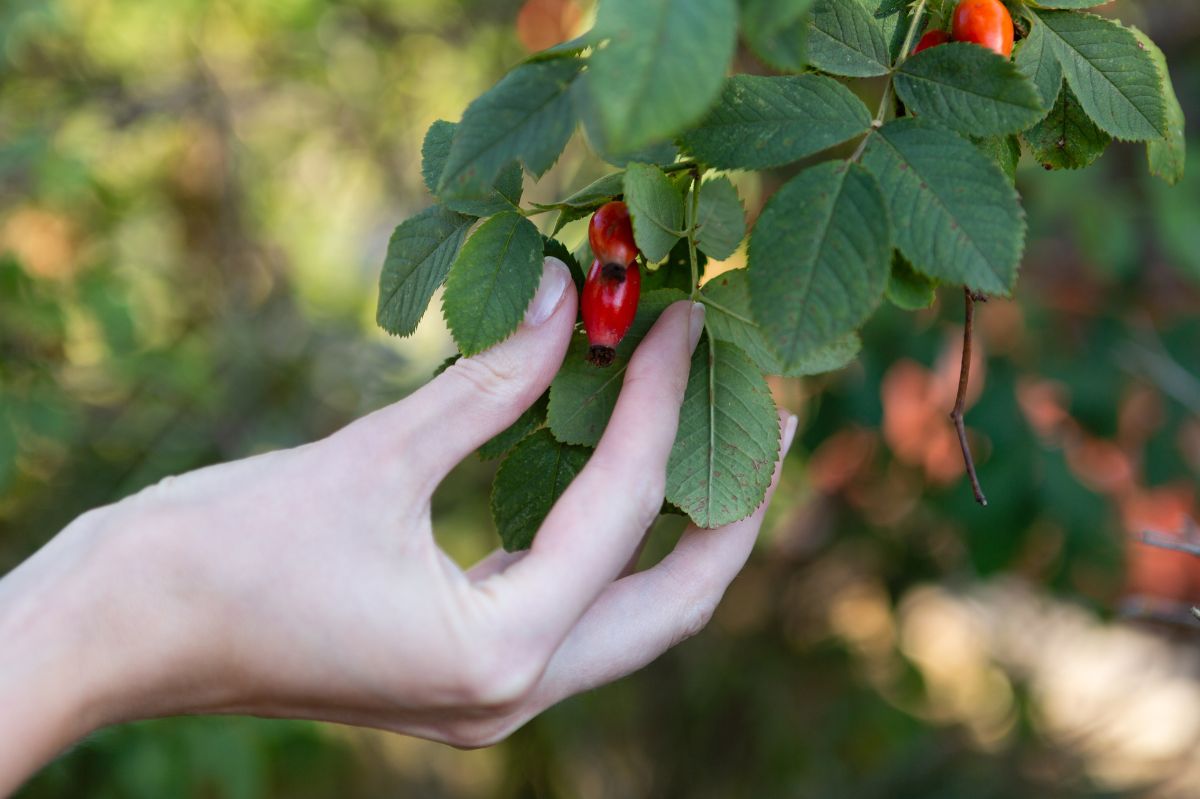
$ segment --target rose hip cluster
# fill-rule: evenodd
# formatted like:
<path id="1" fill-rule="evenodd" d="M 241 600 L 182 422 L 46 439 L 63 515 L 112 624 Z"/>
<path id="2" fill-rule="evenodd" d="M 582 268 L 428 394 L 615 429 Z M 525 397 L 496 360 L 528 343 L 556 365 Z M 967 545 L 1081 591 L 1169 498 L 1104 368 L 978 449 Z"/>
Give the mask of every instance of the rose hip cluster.
<path id="1" fill-rule="evenodd" d="M 1014 43 L 1014 25 L 1008 10 L 1000 0 L 962 0 L 956 7 L 952 16 L 952 34 L 936 28 L 924 34 L 914 49 L 913 54 L 951 41 L 970 42 L 986 47 L 1006 58 L 1011 56 Z"/>
<path id="2" fill-rule="evenodd" d="M 595 257 L 587 275 L 581 298 L 581 314 L 590 345 L 588 359 L 594 365 L 604 367 L 612 364 L 616 347 L 629 329 L 636 313 L 640 292 L 640 273 L 637 261 L 638 249 L 634 241 L 630 215 L 624 202 L 614 201 L 604 205 L 594 213 L 589 226 L 589 241 Z"/>

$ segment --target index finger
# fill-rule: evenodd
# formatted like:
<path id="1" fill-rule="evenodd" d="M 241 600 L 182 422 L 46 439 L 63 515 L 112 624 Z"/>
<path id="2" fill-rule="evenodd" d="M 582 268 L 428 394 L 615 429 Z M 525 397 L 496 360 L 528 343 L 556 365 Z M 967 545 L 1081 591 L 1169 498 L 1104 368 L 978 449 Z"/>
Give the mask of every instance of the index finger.
<path id="1" fill-rule="evenodd" d="M 529 555 L 496 577 L 498 595 L 525 621 L 527 632 L 557 645 L 602 591 L 619 575 L 662 506 L 667 464 L 677 431 L 679 411 L 687 385 L 692 353 L 703 327 L 704 309 L 699 303 L 678 302 L 666 310 L 637 349 L 626 372 L 620 396 L 604 434 L 588 464 L 572 482 L 542 524 Z"/>

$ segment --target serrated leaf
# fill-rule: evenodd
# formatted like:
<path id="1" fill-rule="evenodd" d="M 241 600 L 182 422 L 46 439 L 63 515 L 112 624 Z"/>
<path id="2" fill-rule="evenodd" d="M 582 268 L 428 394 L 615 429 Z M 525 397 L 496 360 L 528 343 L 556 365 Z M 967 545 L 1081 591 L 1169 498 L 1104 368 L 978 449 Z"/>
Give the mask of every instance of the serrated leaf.
<path id="1" fill-rule="evenodd" d="M 719 169 L 763 169 L 791 163 L 845 141 L 868 130 L 871 122 L 870 113 L 858 98 L 838 81 L 824 76 L 810 75 L 775 77 L 736 75 L 728 79 L 717 103 L 709 114 L 695 127 L 682 135 L 681 141 L 685 150 L 704 163 Z"/>
<path id="2" fill-rule="evenodd" d="M 889 49 L 880 24 L 860 2 L 844 0 L 817 0 L 813 10 L 809 28 L 808 59 L 812 65 L 823 71 L 838 75 L 853 77 L 869 77 L 887 74 L 891 63 Z"/>
<path id="3" fill-rule="evenodd" d="M 1010 181 L 1014 181 L 1021 154 L 1020 141 L 1018 137 L 1009 135 L 979 138 L 971 137 L 978 148 L 1003 171 Z"/>
<path id="4" fill-rule="evenodd" d="M 862 345 L 857 334 L 851 334 L 826 346 L 807 353 L 788 368 L 783 365 L 752 316 L 747 269 L 738 269 L 722 273 L 705 284 L 702 290 L 702 297 L 706 305 L 706 328 L 713 338 L 735 344 L 747 354 L 763 374 L 801 377 L 840 369 L 856 356 Z"/>
<path id="5" fill-rule="evenodd" d="M 511 425 L 478 448 L 478 454 L 482 459 L 489 460 L 501 457 L 527 437 L 545 424 L 548 404 L 548 392 L 546 392 Z"/>
<path id="6" fill-rule="evenodd" d="M 740 27 L 748 45 L 767 64 L 784 71 L 800 71 L 806 67 L 805 48 L 808 27 L 806 14 L 813 4 L 813 0 L 742 0 L 740 4 Z"/>
<path id="7" fill-rule="evenodd" d="M 698 247 L 711 257 L 718 260 L 726 259 L 735 252 L 745 235 L 745 211 L 736 189 L 726 176 L 702 182 L 698 202 L 698 213 L 696 237 Z"/>
<path id="8" fill-rule="evenodd" d="M 513 211 L 492 217 L 477 229 L 463 246 L 451 269 L 443 299 L 443 313 L 460 351 L 467 356 L 478 353 L 503 340 L 517 329 L 541 279 L 543 242 L 536 228 L 529 220 Z"/>
<path id="9" fill-rule="evenodd" d="M 1042 8 L 1053 9 L 1081 9 L 1101 6 L 1112 2 L 1114 0 L 1037 0 L 1036 5 Z"/>
<path id="10" fill-rule="evenodd" d="M 555 438 L 566 443 L 595 446 L 604 431 L 618 398 L 629 358 L 663 311 L 672 303 L 687 298 L 685 293 L 669 289 L 644 293 L 640 300 L 636 317 L 629 331 L 617 347 L 614 361 L 609 367 L 599 368 L 586 361 L 588 343 L 586 335 L 578 333 L 573 337 L 563 364 L 551 385 L 548 412 L 548 425 Z"/>
<path id="11" fill-rule="evenodd" d="M 578 123 L 569 89 L 582 68 L 583 60 L 569 58 L 520 64 L 491 89 L 469 105 L 455 131 L 451 147 L 438 183 L 439 195 L 447 197 L 475 197 L 487 191 L 503 168 L 518 160 L 535 176 L 540 176 L 555 163 Z"/>
<path id="12" fill-rule="evenodd" d="M 1036 87 L 1012 62 L 983 47 L 968 43 L 951 43 L 925 50 L 903 61 L 897 68 L 894 83 L 897 94 L 911 110 L 961 132 L 979 136 L 1000 135 L 1015 133 L 1032 125 L 1044 114 Z"/>
<path id="13" fill-rule="evenodd" d="M 711 529 L 747 517 L 761 504 L 772 477 L 779 450 L 779 426 L 774 403 L 764 377 L 747 355 L 731 343 L 703 338 L 693 354 L 689 379 L 680 415 L 678 431 L 667 467 L 666 499 L 684 510 L 696 525 Z"/>
<path id="14" fill-rule="evenodd" d="M 1186 164 L 1185 115 L 1173 85 L 1165 56 L 1160 48 L 1141 31 L 1135 28 L 1133 32 L 1151 55 L 1162 82 L 1166 105 L 1166 115 L 1169 132 L 1165 138 L 1147 142 L 1147 151 L 1150 173 L 1166 181 L 1169 185 L 1175 185 L 1184 177 Z"/>
<path id="15" fill-rule="evenodd" d="M 475 217 L 485 217 L 515 209 L 519 206 L 523 189 L 523 178 L 520 165 L 515 161 L 502 169 L 492 189 L 478 197 L 462 198 L 439 198 L 443 205 L 452 210 Z M 443 172 L 457 124 L 438 119 L 428 130 L 422 148 L 422 172 L 425 183 L 430 192 L 436 196 L 438 183 Z"/>
<path id="16" fill-rule="evenodd" d="M 998 166 L 962 137 L 927 120 L 911 118 L 892 121 L 871 135 L 861 161 L 878 179 L 889 209 L 897 247 L 919 272 L 990 294 L 1008 295 L 1015 280 L 1024 243 L 1025 221 L 1017 193 Z"/>
<path id="17" fill-rule="evenodd" d="M 1162 83 L 1149 52 L 1142 47 L 1132 32 L 1115 22 L 1092 14 L 1061 11 L 1041 11 L 1037 14 L 1044 24 L 1047 41 L 1063 68 L 1065 77 L 1086 112 L 1101 129 L 1117 139 L 1142 141 L 1162 138 L 1168 134 Z"/>
<path id="18" fill-rule="evenodd" d="M 627 168 L 624 180 L 625 198 L 632 220 L 636 243 L 649 262 L 656 262 L 665 258 L 680 236 L 684 221 L 684 204 L 683 197 L 663 172 L 656 167 L 635 162 Z"/>
<path id="19" fill-rule="evenodd" d="M 587 448 L 568 445 L 555 441 L 548 431 L 543 430 L 530 435 L 514 448 L 498 469 L 492 491 L 491 509 L 504 549 L 511 552 L 529 548 L 539 528 L 557 501 L 572 481 L 586 465 L 591 452 Z"/>
<path id="20" fill-rule="evenodd" d="M 784 185 L 766 204 L 751 235 L 748 252 L 750 292 L 753 315 L 786 370 L 790 370 L 804 357 L 854 331 L 871 313 L 881 300 L 888 278 L 892 248 L 887 211 L 876 179 L 857 164 L 833 161 L 810 168 Z"/>
<path id="21" fill-rule="evenodd" d="M 1047 41 L 1044 24 L 1035 16 L 1031 15 L 1032 24 L 1029 35 L 1021 41 L 1013 58 L 1018 69 L 1031 80 L 1037 89 L 1042 109 L 1048 111 L 1053 105 L 1059 93 L 1063 80 L 1062 67 Z"/>
<path id="22" fill-rule="evenodd" d="M 377 308 L 377 324 L 392 335 L 406 336 L 414 332 L 434 292 L 443 283 L 474 219 L 435 205 L 400 224 L 392 234 L 380 278 L 380 290 Z"/>
<path id="23" fill-rule="evenodd" d="M 561 209 L 552 233 L 556 235 L 564 227 L 571 222 L 589 215 L 595 209 L 621 195 L 623 191 L 624 171 L 606 175 L 557 203 L 536 206 L 540 208 L 557 208 Z"/>
<path id="24" fill-rule="evenodd" d="M 1044 168 L 1052 170 L 1085 168 L 1101 156 L 1111 141 L 1111 137 L 1096 126 L 1083 110 L 1069 86 L 1064 86 L 1051 111 L 1046 118 L 1023 134 L 1033 156 Z"/>
<path id="25" fill-rule="evenodd" d="M 597 11 L 596 31 L 610 40 L 592 55 L 582 101 L 593 107 L 605 150 L 617 153 L 630 152 L 657 141 L 674 137 L 681 129 L 701 118 L 716 97 L 734 51 L 737 19 L 735 0 L 605 0 Z"/>
<path id="26" fill-rule="evenodd" d="M 556 239 L 550 237 L 542 236 L 543 246 L 542 257 L 555 257 L 567 266 L 578 292 L 582 292 L 583 287 L 586 277 L 583 268 L 574 255 L 563 243 Z"/>
<path id="27" fill-rule="evenodd" d="M 886 297 L 893 305 L 904 310 L 915 311 L 930 307 L 936 298 L 937 281 L 915 271 L 909 263 L 897 253 L 894 258 L 886 292 Z"/>

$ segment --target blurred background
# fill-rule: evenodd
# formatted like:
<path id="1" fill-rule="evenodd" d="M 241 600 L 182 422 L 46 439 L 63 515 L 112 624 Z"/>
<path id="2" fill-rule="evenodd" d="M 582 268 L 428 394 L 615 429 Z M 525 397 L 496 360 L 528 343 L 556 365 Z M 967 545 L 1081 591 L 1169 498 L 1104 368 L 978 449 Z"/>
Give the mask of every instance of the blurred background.
<path id="1" fill-rule="evenodd" d="M 780 402 L 801 415 L 801 431 L 759 548 L 707 631 L 635 676 L 552 709 L 501 745 L 477 752 L 329 725 L 234 718 L 161 720 L 103 731 L 77 746 L 23 789 L 22 797 L 834 797 L 1200 797 L 1200 640 L 1183 603 L 1200 602 L 1200 561 L 1133 541 L 1145 529 L 1179 535 L 1196 511 L 1200 471 L 1200 148 L 1187 181 L 1173 190 L 1146 175 L 1144 147 L 1116 144 L 1091 171 L 1048 174 L 1026 159 L 1018 176 L 1031 227 L 1017 298 L 982 305 L 968 421 L 990 507 L 975 507 L 947 415 L 954 401 L 963 311 L 961 294 L 948 289 L 928 312 L 881 311 L 865 330 L 863 356 L 841 374 L 774 385 Z M 422 133 L 435 118 L 457 119 L 465 105 L 528 52 L 570 36 L 588 23 L 590 5 L 570 0 L 1 0 L 0 5 L 0 574 L 10 569 L 85 509 L 116 500 L 169 474 L 317 438 L 418 386 L 453 349 L 436 310 L 411 340 L 391 340 L 374 327 L 377 275 L 392 227 L 429 203 L 418 169 Z M 1185 112 L 1200 121 L 1200 3 L 1116 2 L 1104 11 L 1147 30 L 1166 52 Z M 494 463 L 466 461 L 435 497 L 435 525 L 445 548 L 466 564 L 497 544 L 486 506 Z M 604 172 L 579 140 L 527 199 L 560 197 Z M 786 174 L 734 176 L 752 216 Z M 670 548 L 680 524 L 667 518 L 653 534 L 648 560 Z M 853 87 L 875 97 L 880 87 L 866 80 Z"/>

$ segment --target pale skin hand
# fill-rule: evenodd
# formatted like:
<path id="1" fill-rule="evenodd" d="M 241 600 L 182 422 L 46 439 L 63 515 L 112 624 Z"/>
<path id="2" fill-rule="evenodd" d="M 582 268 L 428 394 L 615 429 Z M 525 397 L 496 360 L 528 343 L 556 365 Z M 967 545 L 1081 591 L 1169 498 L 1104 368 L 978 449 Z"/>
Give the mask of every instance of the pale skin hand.
<path id="1" fill-rule="evenodd" d="M 69 743 L 106 724 L 180 713 L 234 713 L 317 719 L 382 728 L 469 747 L 495 742 L 561 699 L 629 674 L 703 627 L 752 548 L 767 502 L 752 517 L 719 530 L 688 529 L 672 553 L 654 568 L 628 575 L 627 568 L 662 503 L 666 465 L 703 311 L 684 301 L 670 307 L 638 348 L 626 374 L 619 403 L 595 455 L 549 514 L 528 554 L 495 553 L 465 573 L 438 548 L 432 534 L 429 497 L 455 464 L 508 425 L 544 391 L 564 356 L 576 313 L 569 275 L 560 263 L 548 258 L 542 284 L 522 327 L 506 342 L 479 356 L 467 358 L 407 398 L 313 444 L 212 467 L 169 480 L 79 519 L 0 582 L 0 792 L 4 795 Z M 786 452 L 796 419 L 781 418 Z"/>

